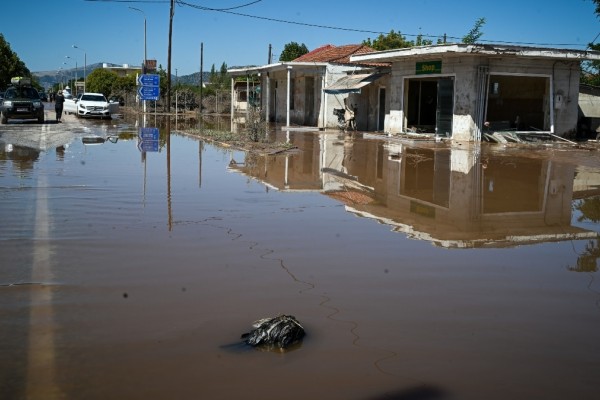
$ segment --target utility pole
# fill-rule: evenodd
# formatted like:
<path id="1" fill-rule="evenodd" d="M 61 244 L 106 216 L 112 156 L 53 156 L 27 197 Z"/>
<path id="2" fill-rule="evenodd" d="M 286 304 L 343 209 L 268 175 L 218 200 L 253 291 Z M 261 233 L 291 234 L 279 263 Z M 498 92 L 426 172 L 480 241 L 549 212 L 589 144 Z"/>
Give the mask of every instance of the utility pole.
<path id="1" fill-rule="evenodd" d="M 202 109 L 203 89 L 203 42 L 201 42 L 200 53 L 200 102 L 200 114 L 202 114 Z"/>
<path id="2" fill-rule="evenodd" d="M 172 30 L 174 11 L 174 6 L 175 0 L 170 0 L 170 10 L 169 27 L 168 50 L 168 60 L 167 83 L 167 113 L 170 113 L 171 107 L 171 63 L 172 41 Z"/>

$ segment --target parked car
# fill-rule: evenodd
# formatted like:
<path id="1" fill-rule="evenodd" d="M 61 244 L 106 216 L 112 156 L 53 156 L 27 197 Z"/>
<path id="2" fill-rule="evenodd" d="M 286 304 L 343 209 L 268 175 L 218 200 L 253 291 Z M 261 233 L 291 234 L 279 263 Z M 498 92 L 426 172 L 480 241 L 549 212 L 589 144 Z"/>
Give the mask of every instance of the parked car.
<path id="1" fill-rule="evenodd" d="M 48 97 L 46 93 L 42 91 L 43 92 L 39 92 L 40 99 L 45 102 L 49 101 L 48 100 Z"/>
<path id="2" fill-rule="evenodd" d="M 104 95 L 100 93 L 91 93 L 87 92 L 82 94 L 80 98 L 71 100 L 68 100 L 74 102 L 76 110 L 75 112 L 78 117 L 91 117 L 111 119 L 111 114 L 108 101 Z M 65 100 L 65 105 L 67 104 L 67 100 Z"/>
<path id="3" fill-rule="evenodd" d="M 124 106 L 125 104 L 125 100 L 123 96 L 111 96 L 109 100 L 110 103 L 117 103 L 121 106 Z"/>
<path id="4" fill-rule="evenodd" d="M 83 94 L 81 93 L 76 97 L 73 96 L 69 93 L 64 93 L 65 100 L 63 104 L 63 112 L 66 114 L 77 114 L 77 103 Z"/>
<path id="5" fill-rule="evenodd" d="M 44 123 L 44 106 L 36 89 L 31 86 L 31 80 L 28 78 L 17 77 L 11 79 L 11 86 L 9 86 L 4 94 L 4 98 L 0 103 L 0 123 L 5 124 L 11 119 L 36 119 L 40 123 Z"/>

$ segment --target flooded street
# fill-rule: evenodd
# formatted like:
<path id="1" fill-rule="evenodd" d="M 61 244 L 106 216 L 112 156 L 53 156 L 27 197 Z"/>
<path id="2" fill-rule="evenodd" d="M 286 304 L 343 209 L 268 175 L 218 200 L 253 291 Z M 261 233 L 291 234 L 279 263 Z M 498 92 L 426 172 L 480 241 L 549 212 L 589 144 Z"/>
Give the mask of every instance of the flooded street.
<path id="1" fill-rule="evenodd" d="M 0 127 L 0 399 L 372 399 L 596 399 L 600 390 L 600 279 L 598 271 L 600 220 L 600 151 L 565 147 L 484 145 L 476 148 L 440 143 L 410 143 L 366 137 L 347 138 L 333 132 L 277 131 L 277 141 L 290 141 L 297 150 L 268 157 L 220 147 L 182 133 L 183 127 L 172 123 L 170 136 L 162 126 L 159 137 L 141 143 L 134 121 L 75 121 L 62 124 L 9 124 Z M 242 344 L 240 337 L 256 319 L 283 314 L 295 315 L 308 333 L 301 344 L 285 352 L 263 351 Z M 19 146 L 22 130 L 39 131 L 46 141 Z"/>

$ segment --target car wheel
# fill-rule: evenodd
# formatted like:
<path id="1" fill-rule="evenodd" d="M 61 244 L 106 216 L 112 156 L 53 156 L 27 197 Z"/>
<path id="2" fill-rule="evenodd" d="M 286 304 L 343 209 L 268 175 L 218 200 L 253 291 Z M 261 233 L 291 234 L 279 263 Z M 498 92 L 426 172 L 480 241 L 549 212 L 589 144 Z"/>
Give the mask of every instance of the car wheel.
<path id="1" fill-rule="evenodd" d="M 39 117 L 38 118 L 38 123 L 44 123 L 44 117 L 43 115 Z"/>
<path id="2" fill-rule="evenodd" d="M 8 118 L 3 114 L 5 113 L 0 113 L 0 123 L 5 124 L 9 123 L 8 122 Z"/>

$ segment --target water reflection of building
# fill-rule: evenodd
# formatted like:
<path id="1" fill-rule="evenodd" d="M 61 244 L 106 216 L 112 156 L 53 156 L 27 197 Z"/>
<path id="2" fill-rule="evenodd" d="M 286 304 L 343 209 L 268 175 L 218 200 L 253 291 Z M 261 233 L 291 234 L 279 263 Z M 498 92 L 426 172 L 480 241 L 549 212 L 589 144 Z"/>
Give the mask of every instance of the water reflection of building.
<path id="1" fill-rule="evenodd" d="M 245 164 L 231 167 L 279 190 L 310 190 L 319 191 L 344 203 L 348 211 L 363 217 L 371 218 L 413 238 L 427 240 L 439 246 L 458 248 L 485 247 L 500 247 L 539 242 L 595 238 L 598 234 L 571 225 L 573 192 L 576 170 L 575 166 L 540 157 L 517 155 L 494 151 L 487 147 L 470 150 L 433 143 L 418 145 L 386 142 L 374 140 L 340 138 L 330 134 L 310 135 L 305 133 L 290 137 L 291 142 L 300 149 L 300 153 L 277 156 L 249 156 Z"/>

